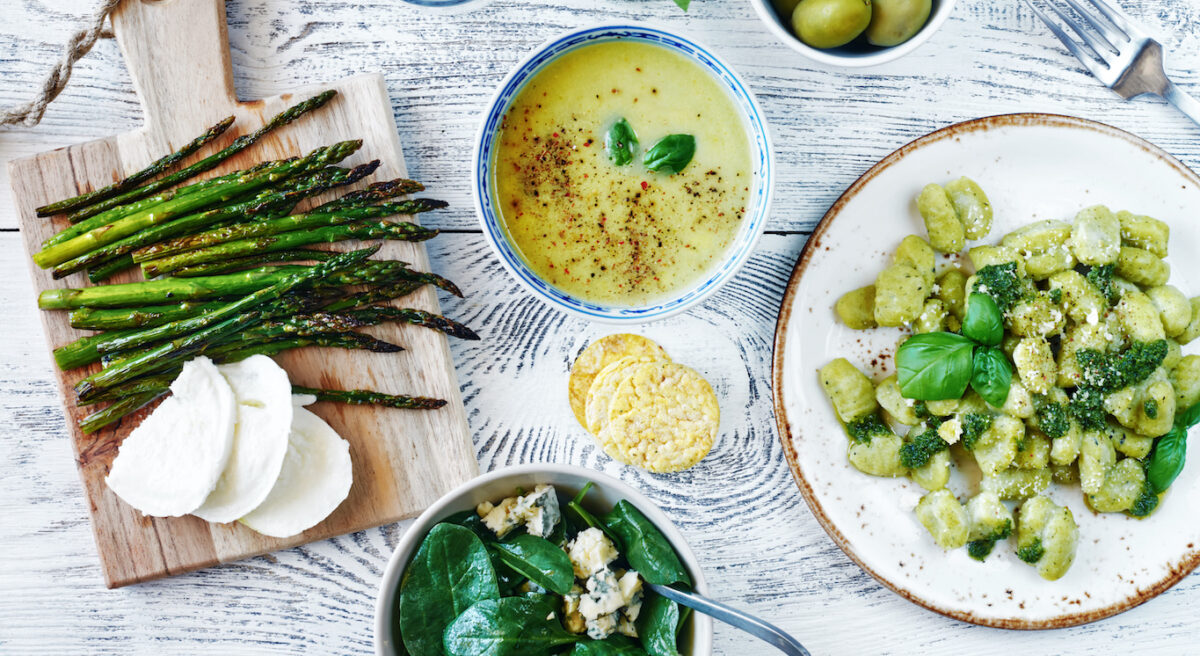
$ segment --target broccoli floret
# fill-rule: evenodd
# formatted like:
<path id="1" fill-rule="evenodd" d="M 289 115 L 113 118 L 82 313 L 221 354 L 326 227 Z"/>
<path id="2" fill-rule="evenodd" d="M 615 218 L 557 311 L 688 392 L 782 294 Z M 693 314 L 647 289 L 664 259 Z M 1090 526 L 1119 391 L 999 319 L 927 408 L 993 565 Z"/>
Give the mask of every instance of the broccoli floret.
<path id="1" fill-rule="evenodd" d="M 1039 429 L 1052 439 L 1056 439 L 1066 434 L 1070 427 L 1067 409 L 1063 404 L 1051 402 L 1040 406 L 1037 410 L 1036 415 Z"/>
<path id="2" fill-rule="evenodd" d="M 1110 304 L 1117 301 L 1119 295 L 1113 282 L 1114 268 L 1114 264 L 1107 264 L 1102 266 L 1090 267 L 1085 274 L 1085 278 L 1103 294 Z"/>
<path id="3" fill-rule="evenodd" d="M 1147 418 L 1152 419 L 1156 419 L 1158 416 L 1159 407 L 1157 401 L 1153 399 L 1147 399 L 1143 405 L 1143 411 Z"/>
<path id="4" fill-rule="evenodd" d="M 986 538 L 969 542 L 967 546 L 969 556 L 977 560 L 982 561 L 991 553 L 996 543 L 1009 537 L 1012 532 L 1012 524 L 1011 520 L 1005 520 L 1003 527 L 999 529 Z"/>
<path id="5" fill-rule="evenodd" d="M 992 419 L 990 415 L 971 413 L 959 416 L 962 427 L 961 441 L 964 447 L 968 450 L 973 450 L 976 443 L 981 436 L 992 425 Z"/>
<path id="6" fill-rule="evenodd" d="M 1016 261 L 1001 264 L 985 266 L 976 273 L 976 281 L 971 291 L 987 294 L 992 297 L 1001 311 L 1006 311 L 1014 304 L 1027 296 L 1027 288 L 1023 285 L 1018 273 Z"/>
<path id="7" fill-rule="evenodd" d="M 933 455 L 945 449 L 949 446 L 938 434 L 935 426 L 929 426 L 926 430 L 902 446 L 900 450 L 900 456 L 901 464 L 910 469 L 916 469 L 927 464 Z"/>
<path id="8" fill-rule="evenodd" d="M 1042 542 L 1040 537 L 1035 537 L 1031 543 L 1018 549 L 1017 554 L 1018 558 L 1027 563 L 1032 564 L 1036 563 L 1041 559 L 1045 552 Z"/>
<path id="9" fill-rule="evenodd" d="M 847 424 L 846 429 L 851 438 L 856 442 L 861 443 L 870 443 L 872 436 L 891 434 L 891 430 L 884 424 L 877 413 L 871 413 L 871 414 Z"/>

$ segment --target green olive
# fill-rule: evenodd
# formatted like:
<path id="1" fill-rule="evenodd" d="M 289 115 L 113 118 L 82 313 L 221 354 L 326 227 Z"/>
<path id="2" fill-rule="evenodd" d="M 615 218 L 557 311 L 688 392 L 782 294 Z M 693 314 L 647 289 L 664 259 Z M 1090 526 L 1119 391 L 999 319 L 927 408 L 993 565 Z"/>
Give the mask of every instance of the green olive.
<path id="1" fill-rule="evenodd" d="M 797 4 L 801 1 L 799 0 L 771 0 L 773 7 L 781 18 L 786 21 L 791 17 Z"/>
<path id="2" fill-rule="evenodd" d="M 878 46 L 893 46 L 898 45 L 912 38 L 926 23 L 931 11 L 931 0 L 873 0 L 873 11 L 866 33 L 869 43 Z"/>
<path id="3" fill-rule="evenodd" d="M 803 42 L 815 48 L 831 48 L 845 45 L 860 35 L 871 22 L 872 8 L 871 0 L 801 0 L 792 14 L 792 23 L 794 31 Z"/>

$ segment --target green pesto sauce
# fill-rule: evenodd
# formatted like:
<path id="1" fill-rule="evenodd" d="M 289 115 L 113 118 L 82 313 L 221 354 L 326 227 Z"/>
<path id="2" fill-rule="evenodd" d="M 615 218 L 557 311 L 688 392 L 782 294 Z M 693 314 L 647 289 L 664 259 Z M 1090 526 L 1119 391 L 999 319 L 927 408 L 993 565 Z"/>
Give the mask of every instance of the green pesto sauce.
<path id="1" fill-rule="evenodd" d="M 1086 430 L 1100 430 L 1106 426 L 1106 413 L 1103 407 L 1104 394 L 1099 389 L 1084 386 L 1077 389 L 1073 395 L 1068 405 L 1069 414 Z"/>
<path id="2" fill-rule="evenodd" d="M 1113 283 L 1114 267 L 1113 263 L 1095 267 L 1090 267 L 1084 277 L 1101 292 L 1110 303 L 1115 302 L 1117 297 L 1117 291 Z"/>
<path id="3" fill-rule="evenodd" d="M 862 418 L 854 421 L 846 425 L 846 431 L 855 442 L 864 443 L 869 443 L 872 437 L 876 435 L 885 435 L 891 433 L 890 429 L 883 423 L 877 413 L 872 413 Z"/>
<path id="4" fill-rule="evenodd" d="M 900 450 L 900 456 L 901 464 L 910 469 L 918 468 L 926 465 L 933 455 L 945 449 L 949 446 L 938 434 L 936 425 L 929 425 L 926 430 L 904 444 Z"/>
<path id="5" fill-rule="evenodd" d="M 1149 399 L 1144 402 L 1143 407 L 1144 414 L 1150 419 L 1157 419 L 1159 412 L 1159 407 L 1157 401 L 1153 399 Z"/>
<path id="6" fill-rule="evenodd" d="M 1070 421 L 1067 409 L 1062 403 L 1046 403 L 1038 408 L 1036 415 L 1039 429 L 1052 439 L 1056 439 L 1066 434 L 1070 427 Z"/>
<path id="7" fill-rule="evenodd" d="M 1018 558 L 1027 563 L 1033 564 L 1039 561 L 1043 556 L 1045 552 L 1041 539 L 1035 537 L 1032 543 L 1018 549 L 1017 554 Z"/>
<path id="8" fill-rule="evenodd" d="M 1165 339 L 1152 342 L 1135 342 L 1127 349 L 1121 353 L 1111 354 L 1092 349 L 1081 349 L 1076 354 L 1076 359 L 1082 369 L 1083 386 L 1093 387 L 1103 392 L 1111 392 L 1145 381 L 1161 364 L 1169 351 Z"/>
<path id="9" fill-rule="evenodd" d="M 989 555 L 997 542 L 1007 539 L 1011 535 L 1012 525 L 1011 520 L 1005 520 L 1004 527 L 996 531 L 991 535 L 986 538 L 969 542 L 967 546 L 969 556 L 977 560 L 982 561 Z"/>
<path id="10" fill-rule="evenodd" d="M 981 436 L 992 425 L 992 418 L 988 415 L 970 413 L 961 416 L 962 430 L 961 440 L 964 447 L 968 450 L 973 450 L 976 443 Z"/>
<path id="11" fill-rule="evenodd" d="M 1011 306 L 1025 297 L 1026 291 L 1020 279 L 1015 261 L 1001 264 L 985 266 L 976 273 L 976 281 L 971 291 L 987 294 L 992 297 L 1001 311 L 1007 311 Z"/>

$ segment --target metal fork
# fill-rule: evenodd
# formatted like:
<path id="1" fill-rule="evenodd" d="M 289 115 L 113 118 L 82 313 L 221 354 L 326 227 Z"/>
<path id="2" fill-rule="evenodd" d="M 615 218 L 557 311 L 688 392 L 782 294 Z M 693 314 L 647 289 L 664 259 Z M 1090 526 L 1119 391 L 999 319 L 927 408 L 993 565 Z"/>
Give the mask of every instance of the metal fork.
<path id="1" fill-rule="evenodd" d="M 1044 3 L 1086 44 L 1086 48 L 1075 41 L 1056 23 L 1030 0 L 1024 1 L 1058 38 L 1098 79 L 1125 99 L 1129 99 L 1145 94 L 1155 94 L 1165 99 L 1198 124 L 1200 124 L 1200 102 L 1177 86 L 1166 76 L 1163 66 L 1163 50 L 1161 44 L 1125 13 L 1105 0 L 1087 0 L 1099 13 L 1099 17 L 1086 10 L 1075 0 L 1063 0 L 1092 28 L 1091 32 L 1048 1 Z"/>

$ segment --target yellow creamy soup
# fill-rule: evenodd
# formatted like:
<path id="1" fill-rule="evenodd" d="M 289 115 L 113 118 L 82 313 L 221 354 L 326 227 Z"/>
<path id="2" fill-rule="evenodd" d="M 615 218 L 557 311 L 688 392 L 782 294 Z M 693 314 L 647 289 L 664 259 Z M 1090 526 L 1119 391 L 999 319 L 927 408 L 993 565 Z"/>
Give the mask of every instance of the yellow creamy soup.
<path id="1" fill-rule="evenodd" d="M 501 125 L 494 168 L 497 205 L 508 237 L 530 268 L 544 280 L 570 295 L 592 302 L 614 305 L 639 305 L 698 282 L 707 270 L 719 263 L 741 226 L 751 183 L 751 155 L 743 121 L 727 92 L 703 68 L 682 56 L 655 45 L 618 41 L 582 47 L 559 58 L 532 78 L 514 100 Z M 696 148 L 691 161 L 676 174 L 646 169 L 642 158 L 661 138 L 674 134 L 692 135 Z M 640 141 L 629 164 L 618 166 L 606 155 L 605 136 L 612 125 L 624 117 Z"/>

